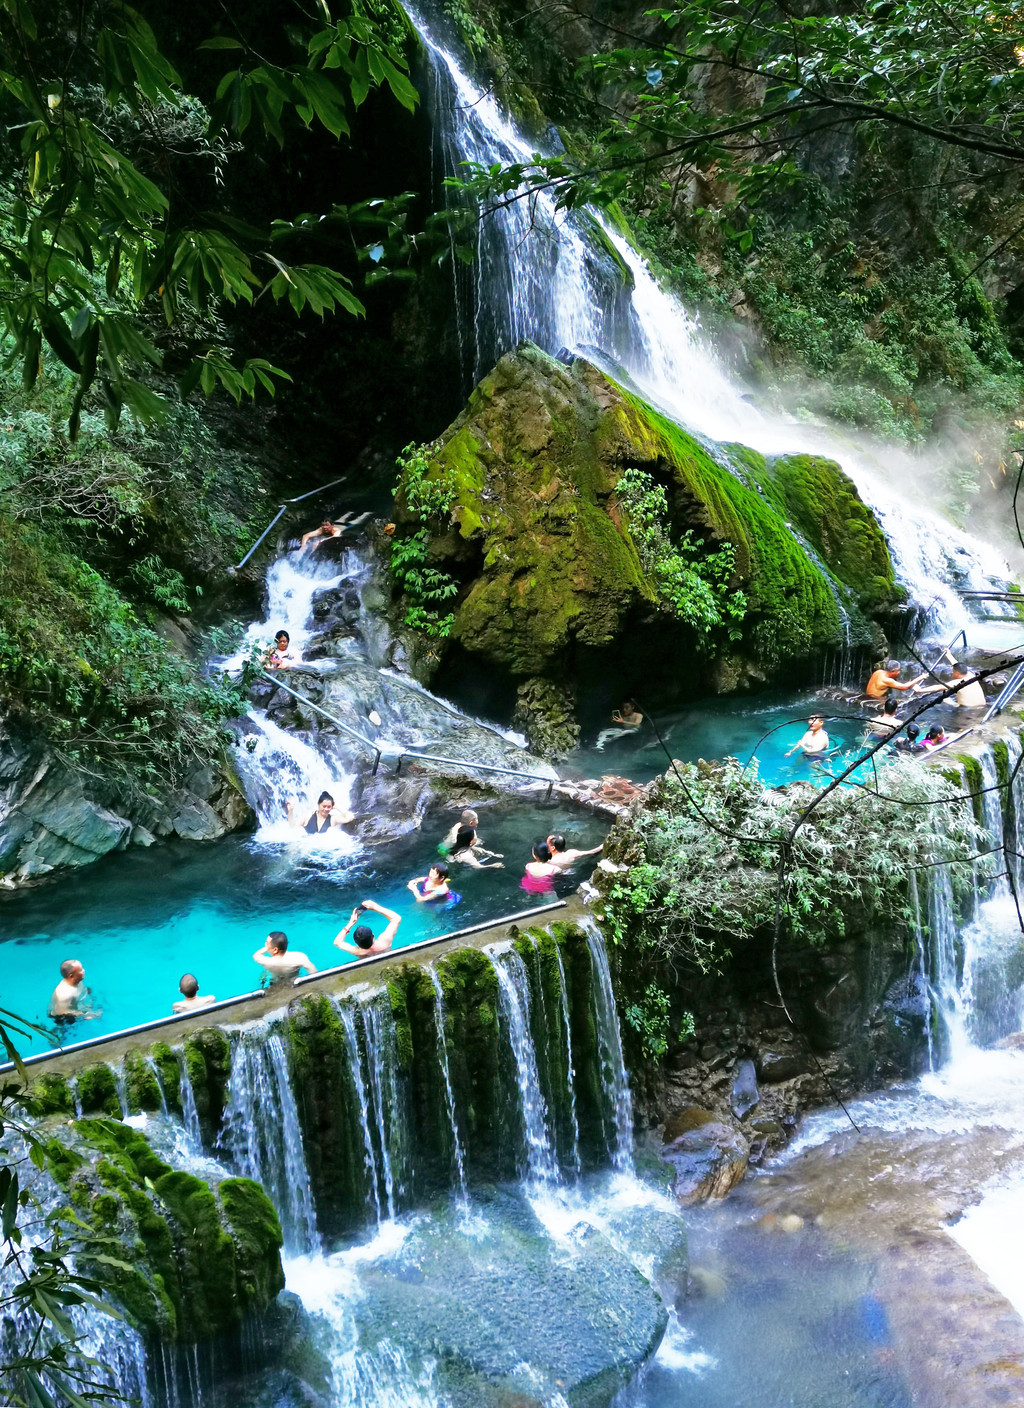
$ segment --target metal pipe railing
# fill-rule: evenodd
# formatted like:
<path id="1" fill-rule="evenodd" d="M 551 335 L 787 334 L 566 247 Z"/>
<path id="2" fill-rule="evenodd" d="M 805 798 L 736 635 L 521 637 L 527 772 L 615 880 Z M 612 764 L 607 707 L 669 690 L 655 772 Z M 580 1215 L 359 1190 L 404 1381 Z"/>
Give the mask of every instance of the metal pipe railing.
<path id="1" fill-rule="evenodd" d="M 262 672 L 261 677 L 318 713 L 374 754 L 373 775 L 377 773 L 381 760 L 385 756 L 397 758 L 396 777 L 400 773 L 403 760 L 428 761 L 513 777 L 520 777 L 547 784 L 546 800 L 550 798 L 554 783 L 558 779 L 514 769 L 463 759 L 453 758 L 407 749 L 396 750 L 383 748 L 298 691 L 267 672 Z"/>
<path id="2" fill-rule="evenodd" d="M 327 484 L 282 502 L 277 513 L 268 526 L 252 546 L 239 563 L 229 570 L 235 572 L 241 570 L 259 547 L 289 507 L 321 493 L 344 482 L 349 477 L 345 475 Z"/>
<path id="3" fill-rule="evenodd" d="M 983 716 L 982 723 L 986 723 L 995 715 L 1001 712 L 1009 703 L 1024 682 L 1024 659 L 1018 664 L 1005 685 Z"/>

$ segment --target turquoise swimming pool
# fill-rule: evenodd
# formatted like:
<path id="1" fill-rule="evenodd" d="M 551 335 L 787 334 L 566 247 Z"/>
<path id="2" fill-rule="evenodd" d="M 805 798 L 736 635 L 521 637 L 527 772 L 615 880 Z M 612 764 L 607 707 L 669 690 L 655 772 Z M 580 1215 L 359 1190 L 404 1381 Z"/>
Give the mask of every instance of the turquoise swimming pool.
<path id="1" fill-rule="evenodd" d="M 223 999 L 257 989 L 263 972 L 251 958 L 271 929 L 287 932 L 291 948 L 305 951 L 319 969 L 355 960 L 332 945 L 357 902 L 369 897 L 403 915 L 395 948 L 549 902 L 557 895 L 529 895 L 519 885 L 533 840 L 560 829 L 581 849 L 599 844 L 609 823 L 575 809 L 520 803 L 481 812 L 480 834 L 489 848 L 506 853 L 507 870 L 479 872 L 453 865 L 453 886 L 462 896 L 456 905 L 417 904 L 405 888 L 407 879 L 424 873 L 437 856 L 436 844 L 457 815 L 444 813 L 428 831 L 361 854 L 346 857 L 303 838 L 293 843 L 269 845 L 234 837 L 206 845 L 177 842 L 116 855 L 54 883 L 0 897 L 1 1006 L 54 1032 L 45 1012 L 64 958 L 79 958 L 101 1018 L 77 1022 L 63 1033 L 64 1042 L 83 1040 L 170 1014 L 181 974 L 191 970 L 199 980 L 201 992 Z M 583 861 L 578 872 L 557 880 L 562 893 L 574 890 L 589 868 Z M 41 1035 L 20 1043 L 26 1054 L 46 1050 L 52 1042 Z M 367 916 L 378 933 L 385 921 Z"/>

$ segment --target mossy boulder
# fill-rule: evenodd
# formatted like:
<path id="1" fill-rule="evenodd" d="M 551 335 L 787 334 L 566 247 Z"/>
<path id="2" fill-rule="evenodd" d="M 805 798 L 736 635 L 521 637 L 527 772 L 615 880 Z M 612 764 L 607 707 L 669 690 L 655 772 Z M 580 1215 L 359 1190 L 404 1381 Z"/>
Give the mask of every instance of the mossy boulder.
<path id="1" fill-rule="evenodd" d="M 82 1268 L 104 1285 L 135 1326 L 148 1337 L 167 1342 L 191 1343 L 227 1332 L 251 1314 L 264 1310 L 285 1285 L 280 1256 L 282 1236 L 275 1210 L 260 1185 L 248 1179 L 226 1178 L 214 1184 L 166 1165 L 139 1131 L 114 1119 L 81 1119 L 61 1126 L 48 1145 L 48 1166 L 79 1218 L 101 1237 L 113 1239 L 115 1244 L 87 1246 L 79 1258 Z"/>
<path id="2" fill-rule="evenodd" d="M 463 413 L 429 449 L 428 479 L 446 482 L 453 497 L 449 527 L 433 536 L 431 560 L 460 583 L 449 643 L 504 667 L 515 679 L 550 678 L 564 684 L 580 654 L 631 645 L 636 654 L 638 631 L 652 660 L 677 643 L 706 662 L 739 653 L 763 674 L 845 644 L 852 619 L 854 637 L 875 638 L 866 617 L 891 610 L 899 597 L 885 540 L 874 517 L 837 463 L 810 455 L 767 458 L 742 446 L 720 445 L 696 438 L 583 359 L 564 366 L 529 343 L 506 355 L 474 391 Z M 730 544 L 736 569 L 729 587 L 744 592 L 748 606 L 738 632 L 702 635 L 666 611 L 656 583 L 645 569 L 615 490 L 623 471 L 639 467 L 666 491 L 672 540 L 690 531 L 708 554 Z M 414 524 L 400 490 L 395 506 L 400 536 Z"/>

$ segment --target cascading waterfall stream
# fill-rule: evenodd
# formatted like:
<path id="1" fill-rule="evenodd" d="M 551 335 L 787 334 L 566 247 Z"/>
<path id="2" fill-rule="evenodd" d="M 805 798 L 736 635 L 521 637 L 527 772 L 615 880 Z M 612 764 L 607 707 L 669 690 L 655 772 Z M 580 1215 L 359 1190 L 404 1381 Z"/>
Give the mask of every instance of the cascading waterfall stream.
<path id="1" fill-rule="evenodd" d="M 612 1148 L 612 1165 L 620 1172 L 633 1173 L 633 1115 L 632 1098 L 623 1057 L 621 1035 L 607 952 L 603 937 L 595 922 L 588 918 L 583 922 L 592 964 L 594 997 L 601 1066 L 601 1077 L 607 1103 L 610 1109 L 614 1133 Z"/>
<path id="2" fill-rule="evenodd" d="M 445 1029 L 445 1004 L 443 991 L 436 970 L 430 966 L 427 971 L 435 996 L 434 1018 L 437 1041 L 438 1058 L 442 1073 L 452 1138 L 453 1152 L 458 1189 L 458 1197 L 464 1208 L 468 1206 L 468 1194 L 465 1167 L 465 1153 L 460 1135 L 451 1080 L 447 1035 Z"/>
<path id="3" fill-rule="evenodd" d="M 538 1185 L 558 1183 L 559 1174 L 549 1123 L 547 1105 L 541 1088 L 536 1052 L 530 1028 L 529 980 L 522 958 L 512 949 L 493 952 L 492 959 L 499 986 L 500 1010 L 515 1067 L 519 1098 L 519 1106 L 529 1179 Z"/>
<path id="4" fill-rule="evenodd" d="M 900 458 L 909 471 L 910 458 L 893 446 L 876 453 L 844 433 L 764 413 L 753 404 L 750 390 L 729 375 L 715 357 L 694 318 L 660 286 L 633 247 L 594 211 L 559 212 L 553 194 L 542 190 L 489 211 L 479 226 L 477 256 L 472 273 L 456 276 L 470 296 L 460 295 L 459 326 L 473 334 L 472 381 L 476 382 L 502 354 L 527 337 L 555 356 L 564 350 L 584 356 L 632 382 L 647 399 L 690 430 L 720 442 L 741 441 L 765 453 L 820 452 L 840 460 L 878 516 L 890 545 L 898 576 L 930 618 L 931 628 L 945 637 L 970 624 L 978 632 L 955 587 L 985 590 L 1007 581 L 1010 571 L 997 552 L 902 498 L 890 487 L 885 466 Z M 430 54 L 446 175 L 459 175 L 465 161 L 485 167 L 518 162 L 530 167 L 537 145 L 521 133 L 490 92 L 478 88 L 417 5 L 405 5 Z M 606 249 L 612 243 L 633 284 L 630 289 Z"/>
<path id="5" fill-rule="evenodd" d="M 576 1094 L 576 1072 L 574 1063 L 570 1013 L 565 971 L 561 951 L 556 945 L 555 952 L 559 983 L 561 1021 L 564 1028 L 566 1045 L 566 1065 L 569 1100 L 570 1128 L 572 1141 L 571 1150 L 572 1166 L 577 1177 L 581 1171 Z"/>
<path id="6" fill-rule="evenodd" d="M 219 1142 L 239 1172 L 260 1182 L 272 1199 L 278 1212 L 288 1252 L 312 1252 L 320 1245 L 297 1108 L 288 1073 L 288 1056 L 283 1040 L 265 1023 L 255 1023 L 234 1033 L 228 1089 L 228 1104 Z"/>

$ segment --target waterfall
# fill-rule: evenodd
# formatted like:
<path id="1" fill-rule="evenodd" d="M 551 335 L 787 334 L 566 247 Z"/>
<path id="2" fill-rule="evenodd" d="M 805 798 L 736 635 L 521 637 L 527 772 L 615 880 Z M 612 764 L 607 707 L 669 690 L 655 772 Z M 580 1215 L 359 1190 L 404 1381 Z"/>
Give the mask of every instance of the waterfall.
<path id="1" fill-rule="evenodd" d="M 261 1021 L 238 1031 L 233 1035 L 227 1109 L 218 1141 L 239 1173 L 261 1183 L 276 1206 L 288 1251 L 310 1252 L 320 1244 L 296 1104 L 289 1077 L 287 1052 L 280 1035 Z"/>
<path id="2" fill-rule="evenodd" d="M 541 190 L 489 210 L 478 226 L 477 258 L 469 275 L 457 275 L 460 334 L 473 337 L 472 357 L 465 359 L 475 384 L 502 354 L 527 337 L 555 356 L 567 350 L 585 357 L 631 383 L 652 403 L 694 432 L 720 442 L 741 441 L 765 453 L 820 452 L 839 459 L 877 515 L 890 545 L 898 578 L 906 584 L 915 603 L 930 615 L 932 628 L 947 636 L 972 622 L 954 586 L 984 590 L 1007 580 L 1010 570 L 993 549 L 954 530 L 948 522 L 899 496 L 889 485 L 887 465 L 898 461 L 910 480 L 914 463 L 908 453 L 890 445 L 879 452 L 852 442 L 852 434 L 761 412 L 754 404 L 750 389 L 728 374 L 712 352 L 696 320 L 658 282 L 629 242 L 592 210 L 557 211 L 556 193 Z M 414 5 L 405 5 L 430 54 L 446 175 L 458 177 L 467 161 L 485 167 L 518 163 L 530 167 L 538 144 L 521 133 L 491 93 L 477 86 Z M 621 266 L 628 268 L 631 287 L 622 279 Z M 613 245 L 619 263 L 608 254 Z"/>
<path id="3" fill-rule="evenodd" d="M 467 1188 L 465 1172 L 465 1154 L 460 1136 L 451 1079 L 447 1037 L 445 1029 L 445 1005 L 443 991 L 436 970 L 431 966 L 427 970 L 435 995 L 434 1017 L 437 1040 L 438 1059 L 442 1074 L 446 1098 L 446 1103 L 453 1144 L 453 1153 L 458 1184 L 458 1196 L 464 1207 L 468 1204 Z"/>
<path id="4" fill-rule="evenodd" d="M 348 810 L 354 776 L 344 771 L 329 752 L 320 750 L 298 734 L 283 729 L 259 710 L 252 708 L 245 715 L 251 730 L 238 736 L 234 753 L 237 768 L 249 801 L 260 819 L 257 841 L 295 841 L 297 833 L 288 820 L 288 804 L 292 803 L 304 819 L 313 808 L 316 799 L 324 789 L 332 794 L 338 811 Z M 356 849 L 356 842 L 342 828 L 334 827 L 330 831 L 316 836 L 303 836 L 303 841 L 347 855 Z"/>
<path id="5" fill-rule="evenodd" d="M 107 1063 L 107 1067 L 111 1072 L 114 1078 L 117 1098 L 122 1119 L 128 1118 L 130 1114 L 127 1086 L 127 1075 L 123 1063 L 117 1064 Z"/>
<path id="6" fill-rule="evenodd" d="M 160 1104 L 160 1113 L 166 1117 L 169 1113 L 165 1090 L 158 1066 L 151 1055 L 147 1055 L 144 1059 L 144 1063 L 153 1075 L 157 1087 Z"/>
<path id="7" fill-rule="evenodd" d="M 613 1166 L 621 1172 L 633 1172 L 633 1116 L 632 1099 L 624 1063 L 619 1022 L 604 939 L 596 924 L 588 918 L 584 923 L 593 972 L 593 989 L 600 1059 L 602 1084 L 606 1103 L 611 1112 L 614 1140 L 611 1150 Z"/>
<path id="8" fill-rule="evenodd" d="M 527 1161 L 528 1176 L 535 1184 L 556 1183 L 559 1178 L 556 1158 L 549 1127 L 547 1105 L 542 1091 L 530 1023 L 530 991 L 528 975 L 522 959 L 514 949 L 492 952 L 492 961 L 499 985 L 499 1009 L 514 1063 L 519 1099 L 519 1109 Z"/>
<path id="9" fill-rule="evenodd" d="M 567 986 L 563 961 L 560 948 L 556 945 L 555 953 L 559 982 L 560 1004 L 560 1015 L 565 1034 L 567 1079 L 569 1096 L 570 1127 L 572 1140 L 571 1149 L 571 1158 L 573 1168 L 578 1178 L 581 1171 L 576 1095 L 576 1074 L 573 1056 L 571 1025 Z"/>
<path id="10" fill-rule="evenodd" d="M 387 994 L 377 991 L 364 1001 L 339 1001 L 335 1003 L 343 1029 L 351 1081 L 358 1108 L 368 1190 L 367 1199 L 378 1226 L 395 1217 L 404 1186 L 408 1139 L 405 1091 L 399 1070 L 395 1029 Z"/>
<path id="11" fill-rule="evenodd" d="M 184 1048 L 179 1048 L 176 1053 L 179 1067 L 179 1095 L 181 1106 L 186 1147 L 195 1153 L 201 1153 L 203 1148 L 202 1133 L 186 1056 Z"/>
<path id="12" fill-rule="evenodd" d="M 991 749 L 987 748 L 978 757 L 982 775 L 982 813 L 988 838 L 987 847 L 1002 847 L 1004 838 L 1003 793 L 999 787 L 995 761 Z M 988 857 L 988 872 L 996 876 L 991 888 L 994 894 L 1001 895 L 1009 892 L 1009 883 L 1006 876 L 1002 852 Z"/>

